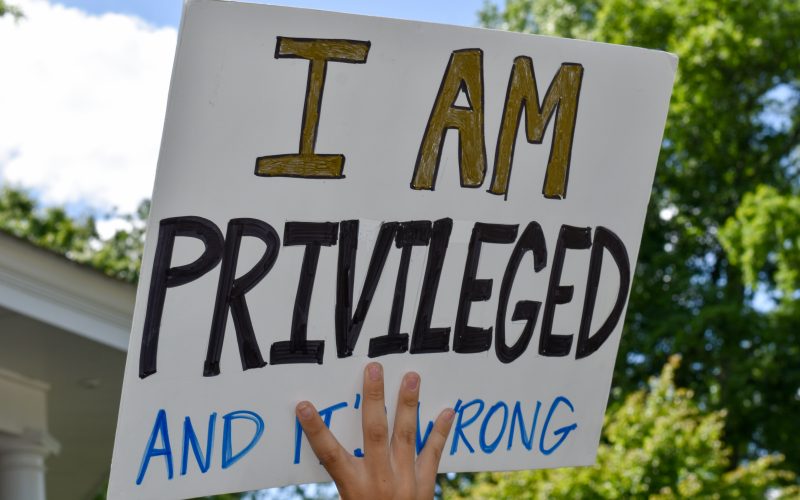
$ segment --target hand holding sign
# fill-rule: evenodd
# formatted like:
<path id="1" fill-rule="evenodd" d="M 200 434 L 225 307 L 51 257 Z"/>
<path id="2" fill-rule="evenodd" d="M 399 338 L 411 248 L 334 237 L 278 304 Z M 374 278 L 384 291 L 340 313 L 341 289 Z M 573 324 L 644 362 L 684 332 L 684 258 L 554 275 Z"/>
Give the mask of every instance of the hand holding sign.
<path id="1" fill-rule="evenodd" d="M 455 413 L 452 409 L 443 410 L 436 420 L 432 432 L 420 454 L 415 461 L 415 441 L 417 422 L 417 407 L 419 400 L 420 376 L 412 372 L 405 375 L 401 384 L 391 441 L 387 444 L 388 426 L 384 403 L 383 370 L 379 363 L 369 363 L 364 372 L 362 422 L 365 453 L 363 458 L 352 456 L 343 448 L 326 425 L 311 403 L 302 401 L 296 408 L 297 416 L 315 453 L 336 484 L 342 498 L 432 498 L 439 461 L 451 427 Z"/>

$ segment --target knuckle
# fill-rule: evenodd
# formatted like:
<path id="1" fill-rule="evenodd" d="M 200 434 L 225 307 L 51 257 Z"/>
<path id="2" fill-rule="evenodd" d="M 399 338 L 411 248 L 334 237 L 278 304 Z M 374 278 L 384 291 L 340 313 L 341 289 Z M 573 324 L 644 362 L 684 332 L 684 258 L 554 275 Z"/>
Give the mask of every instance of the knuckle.
<path id="1" fill-rule="evenodd" d="M 341 452 L 337 449 L 326 449 L 328 450 L 323 450 L 318 453 L 318 458 L 319 460 L 325 468 L 329 468 L 334 467 L 340 464 L 343 458 Z"/>
<path id="2" fill-rule="evenodd" d="M 436 428 L 434 430 L 438 437 L 438 440 L 443 444 L 447 439 L 449 434 L 448 429 Z"/>
<path id="3" fill-rule="evenodd" d="M 323 431 L 324 426 L 320 426 L 315 422 L 306 425 L 303 427 L 303 431 L 309 439 L 313 439 L 321 435 Z"/>
<path id="4" fill-rule="evenodd" d="M 437 435 L 437 439 L 429 439 L 428 443 L 426 444 L 425 449 L 429 452 L 436 463 L 438 463 L 443 453 L 443 449 L 446 441 Z M 430 437 L 433 438 L 433 436 Z"/>
<path id="5" fill-rule="evenodd" d="M 395 437 L 397 441 L 403 444 L 414 444 L 416 439 L 416 434 L 415 429 L 405 427 L 397 429 L 395 433 Z"/>
<path id="6" fill-rule="evenodd" d="M 435 463 L 439 462 L 441 458 L 443 450 L 440 446 L 433 446 L 431 449 L 432 456 Z"/>
<path id="7" fill-rule="evenodd" d="M 366 429 L 366 437 L 369 441 L 374 442 L 386 442 L 388 433 L 387 427 L 382 425 L 374 425 Z"/>
<path id="8" fill-rule="evenodd" d="M 384 392 L 382 387 L 369 387 L 365 392 L 364 397 L 369 400 L 376 401 L 384 401 Z"/>
<path id="9" fill-rule="evenodd" d="M 406 407 L 410 409 L 416 409 L 418 404 L 418 400 L 415 395 L 412 396 L 408 395 L 399 399 L 401 399 L 401 404 Z"/>
<path id="10" fill-rule="evenodd" d="M 450 433 L 451 427 L 451 423 L 443 422 L 437 422 L 434 426 L 433 432 L 439 436 L 439 437 L 443 444 L 447 439 Z"/>

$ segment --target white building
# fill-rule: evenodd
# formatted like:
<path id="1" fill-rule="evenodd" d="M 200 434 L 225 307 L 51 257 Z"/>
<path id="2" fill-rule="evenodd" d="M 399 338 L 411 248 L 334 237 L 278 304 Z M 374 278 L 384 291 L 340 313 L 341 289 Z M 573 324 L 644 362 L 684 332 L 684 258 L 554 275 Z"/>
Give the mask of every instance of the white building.
<path id="1" fill-rule="evenodd" d="M 0 500 L 42 500 L 46 497 L 52 500 L 90 500 L 104 486 L 108 476 L 128 339 L 135 297 L 135 286 L 110 278 L 91 268 L 74 263 L 61 256 L 0 232 Z"/>

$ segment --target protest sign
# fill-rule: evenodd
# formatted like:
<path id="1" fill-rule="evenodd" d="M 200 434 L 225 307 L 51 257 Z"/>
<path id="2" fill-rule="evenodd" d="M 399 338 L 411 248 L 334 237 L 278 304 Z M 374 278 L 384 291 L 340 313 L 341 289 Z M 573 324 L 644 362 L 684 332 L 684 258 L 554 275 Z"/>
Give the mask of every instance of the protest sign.
<path id="1" fill-rule="evenodd" d="M 673 55 L 643 49 L 477 29 L 247 4 L 197 0 L 186 3 L 177 47 L 120 408 L 109 493 L 111 499 L 186 497 L 328 479 L 297 424 L 293 408 L 301 399 L 313 401 L 342 444 L 360 456 L 361 370 L 370 359 L 384 364 L 390 420 L 401 375 L 413 369 L 422 376 L 417 444 L 423 446 L 433 418 L 446 406 L 457 410 L 440 471 L 514 470 L 590 464 L 594 461 L 677 61 Z"/>

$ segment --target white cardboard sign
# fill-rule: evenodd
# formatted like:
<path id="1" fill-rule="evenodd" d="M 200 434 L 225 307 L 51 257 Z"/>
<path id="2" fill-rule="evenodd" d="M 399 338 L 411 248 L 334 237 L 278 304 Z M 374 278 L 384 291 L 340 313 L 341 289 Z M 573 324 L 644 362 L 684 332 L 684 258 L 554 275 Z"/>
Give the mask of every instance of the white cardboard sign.
<path id="1" fill-rule="evenodd" d="M 507 470 L 587 465 L 594 461 L 677 61 L 671 54 L 634 48 L 494 31 L 249 4 L 196 0 L 186 3 L 176 54 L 121 401 L 109 492 L 111 499 L 187 497 L 329 479 L 297 426 L 293 407 L 302 399 L 313 401 L 345 448 L 361 454 L 360 391 L 362 369 L 371 358 L 384 364 L 390 421 L 401 374 L 414 369 L 422 375 L 417 444 L 423 444 L 431 421 L 445 407 L 456 408 L 455 422 L 441 462 L 441 471 Z"/>

